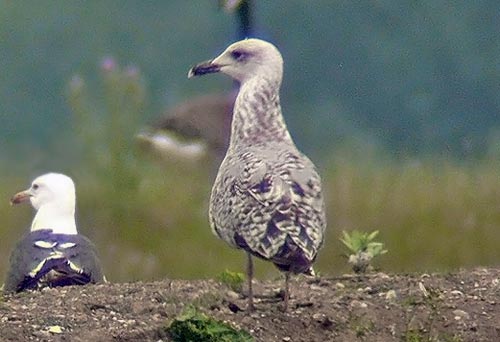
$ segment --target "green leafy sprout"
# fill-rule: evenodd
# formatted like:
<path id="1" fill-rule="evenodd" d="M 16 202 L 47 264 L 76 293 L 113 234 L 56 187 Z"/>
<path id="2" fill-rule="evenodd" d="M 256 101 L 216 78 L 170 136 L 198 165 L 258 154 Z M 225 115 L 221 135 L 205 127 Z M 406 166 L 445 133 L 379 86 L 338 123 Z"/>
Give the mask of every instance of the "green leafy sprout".
<path id="1" fill-rule="evenodd" d="M 374 240 L 380 232 L 377 230 L 370 233 L 354 230 L 349 233 L 345 231 L 342 232 L 342 238 L 340 238 L 341 242 L 347 247 L 350 253 L 348 256 L 348 261 L 352 266 L 353 271 L 358 274 L 361 273 L 365 273 L 372 268 L 371 263 L 372 259 L 380 255 L 387 253 L 383 243 L 375 241 Z"/>
<path id="2" fill-rule="evenodd" d="M 228 324 L 209 317 L 190 306 L 170 324 L 170 326 L 166 329 L 173 341 L 178 342 L 250 342 L 254 341 L 253 337 L 247 332 L 243 330 L 237 330 Z"/>

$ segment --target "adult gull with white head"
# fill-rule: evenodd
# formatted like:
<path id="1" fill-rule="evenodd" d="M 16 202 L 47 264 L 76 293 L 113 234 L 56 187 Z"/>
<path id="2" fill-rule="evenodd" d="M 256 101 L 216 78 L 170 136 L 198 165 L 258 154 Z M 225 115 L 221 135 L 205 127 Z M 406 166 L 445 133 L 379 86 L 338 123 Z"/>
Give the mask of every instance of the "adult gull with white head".
<path id="1" fill-rule="evenodd" d="M 11 198 L 11 204 L 18 204 L 29 200 L 36 211 L 30 230 L 17 244 L 11 254 L 9 268 L 4 286 L 4 292 L 18 292 L 28 289 L 35 289 L 47 286 L 51 287 L 105 282 L 101 267 L 94 244 L 86 237 L 78 233 L 75 221 L 75 187 L 71 178 L 65 175 L 57 173 L 48 173 L 37 178 L 33 181 L 29 189 L 19 192 Z"/>

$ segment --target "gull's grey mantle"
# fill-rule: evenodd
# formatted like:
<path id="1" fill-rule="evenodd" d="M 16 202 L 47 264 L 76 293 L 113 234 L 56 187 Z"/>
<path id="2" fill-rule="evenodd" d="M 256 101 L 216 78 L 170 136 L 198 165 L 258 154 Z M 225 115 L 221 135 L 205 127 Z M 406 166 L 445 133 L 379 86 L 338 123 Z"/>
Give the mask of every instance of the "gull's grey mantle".
<path id="1" fill-rule="evenodd" d="M 81 285 L 89 283 L 100 283 L 105 281 L 94 244 L 87 238 L 80 234 L 55 234 L 49 229 L 30 231 L 22 240 L 18 242 L 10 257 L 10 267 L 6 276 L 4 287 L 4 292 L 18 292 L 30 289 L 36 289 L 44 287 L 52 287 L 72 285 Z"/>

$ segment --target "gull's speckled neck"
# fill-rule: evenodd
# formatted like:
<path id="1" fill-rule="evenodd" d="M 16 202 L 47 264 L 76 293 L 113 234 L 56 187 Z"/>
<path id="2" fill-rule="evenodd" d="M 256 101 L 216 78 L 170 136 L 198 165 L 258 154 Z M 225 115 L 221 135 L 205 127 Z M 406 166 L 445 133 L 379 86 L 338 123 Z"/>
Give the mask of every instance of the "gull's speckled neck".
<path id="1" fill-rule="evenodd" d="M 231 130 L 230 149 L 234 149 L 238 144 L 253 144 L 267 142 L 285 141 L 293 144 L 292 139 L 289 133 L 284 119 L 281 110 L 279 95 L 279 89 L 281 82 L 281 76 L 279 79 L 256 75 L 256 77 L 249 79 L 241 85 L 239 93 L 235 103 Z"/>

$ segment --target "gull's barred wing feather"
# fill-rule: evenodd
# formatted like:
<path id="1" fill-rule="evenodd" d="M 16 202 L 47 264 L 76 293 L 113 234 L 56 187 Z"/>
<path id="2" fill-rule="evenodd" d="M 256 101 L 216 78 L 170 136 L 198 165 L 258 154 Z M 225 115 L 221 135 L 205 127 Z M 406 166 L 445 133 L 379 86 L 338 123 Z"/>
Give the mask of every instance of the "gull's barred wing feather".
<path id="1" fill-rule="evenodd" d="M 217 201 L 217 197 L 221 196 L 221 205 L 215 208 L 227 208 L 211 216 L 212 227 L 219 236 L 233 245 L 244 249 L 261 258 L 268 259 L 285 268 L 296 263 L 294 271 L 304 272 L 314 260 L 317 252 L 322 243 L 325 223 L 324 211 L 319 176 L 309 159 L 297 151 L 282 150 L 275 153 L 268 153 L 269 147 L 254 151 L 250 149 L 235 158 L 241 161 L 233 163 L 232 157 L 227 158 L 221 167 L 227 167 L 228 171 L 223 179 L 219 178 L 216 182 L 224 183 L 224 187 L 214 186 L 213 198 Z M 219 194 L 217 189 L 230 189 L 229 193 Z M 298 258 L 303 258 L 306 260 L 294 260 L 294 254 Z"/>

